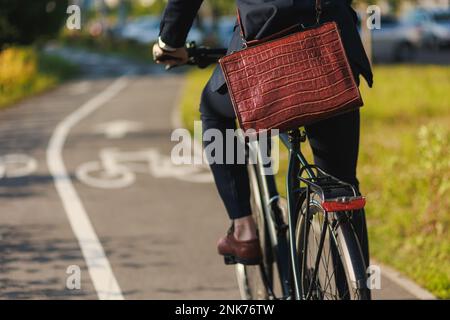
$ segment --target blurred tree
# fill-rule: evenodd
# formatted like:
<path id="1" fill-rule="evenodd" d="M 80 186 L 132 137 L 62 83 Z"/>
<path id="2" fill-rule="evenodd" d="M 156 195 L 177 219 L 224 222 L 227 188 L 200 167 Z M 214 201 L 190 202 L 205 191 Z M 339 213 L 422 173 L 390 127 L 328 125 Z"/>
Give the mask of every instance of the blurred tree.
<path id="1" fill-rule="evenodd" d="M 147 15 L 151 14 L 154 15 L 158 15 L 162 13 L 168 1 L 164 0 L 143 1 L 139 1 L 133 0 L 131 1 L 130 2 L 130 10 L 129 14 L 133 17 Z"/>
<path id="2" fill-rule="evenodd" d="M 118 7 L 118 17 L 117 22 L 119 26 L 121 26 L 125 24 L 127 20 L 128 12 L 129 12 L 130 4 L 129 0 L 120 0 Z"/>
<path id="3" fill-rule="evenodd" d="M 235 1 L 223 0 L 210 0 L 206 2 L 209 2 L 211 6 L 213 11 L 218 15 L 234 15 L 236 12 L 236 8 Z"/>
<path id="4" fill-rule="evenodd" d="M 68 4 L 68 0 L 23 0 L 19 1 L 15 0 L 0 0 L 0 49 L 6 44 L 29 44 L 40 38 L 53 36 L 59 32 L 60 28 L 64 23 L 67 16 L 66 12 Z"/>
<path id="5" fill-rule="evenodd" d="M 418 0 L 387 0 L 383 2 L 387 2 L 387 3 L 394 12 L 397 12 L 400 8 L 403 3 L 408 2 L 412 3 L 413 4 L 417 4 L 418 2 Z M 353 4 L 357 5 L 355 6 L 362 5 L 367 5 L 376 4 L 382 2 L 379 0 L 353 0 Z"/>

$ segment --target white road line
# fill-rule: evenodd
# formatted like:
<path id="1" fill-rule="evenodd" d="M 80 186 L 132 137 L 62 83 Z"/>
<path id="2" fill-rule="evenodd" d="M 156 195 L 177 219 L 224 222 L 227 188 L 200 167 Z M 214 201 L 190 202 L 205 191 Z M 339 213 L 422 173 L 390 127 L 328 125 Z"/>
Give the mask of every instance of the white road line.
<path id="1" fill-rule="evenodd" d="M 124 299 L 121 290 L 112 270 L 103 248 L 96 234 L 85 209 L 71 181 L 64 164 L 62 153 L 65 142 L 71 129 L 79 122 L 88 116 L 111 99 L 127 86 L 128 80 L 126 76 L 122 76 L 116 80 L 103 91 L 90 100 L 85 103 L 59 123 L 52 135 L 47 150 L 47 162 L 49 170 L 54 180 L 55 186 L 61 199 L 73 231 L 78 241 L 99 299 L 115 299 L 119 300 Z"/>

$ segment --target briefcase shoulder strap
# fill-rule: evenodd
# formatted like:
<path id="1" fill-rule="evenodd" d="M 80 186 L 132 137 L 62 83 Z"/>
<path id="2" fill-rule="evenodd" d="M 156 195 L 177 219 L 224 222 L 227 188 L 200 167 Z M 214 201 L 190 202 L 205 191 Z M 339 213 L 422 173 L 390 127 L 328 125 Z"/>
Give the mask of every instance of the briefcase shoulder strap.
<path id="1" fill-rule="evenodd" d="M 264 38 L 262 39 L 258 39 L 247 41 L 245 37 L 245 32 L 240 14 L 238 7 L 237 10 L 237 17 L 238 23 L 240 30 L 240 34 L 244 47 L 252 46 L 252 45 L 268 41 L 288 34 L 299 27 L 301 24 L 296 24 Z M 322 0 L 315 0 L 316 22 L 317 25 L 319 25 L 322 12 Z"/>
<path id="2" fill-rule="evenodd" d="M 319 24 L 320 24 L 320 19 L 322 12 L 322 0 L 316 0 L 315 11 L 316 9 L 316 23 Z"/>

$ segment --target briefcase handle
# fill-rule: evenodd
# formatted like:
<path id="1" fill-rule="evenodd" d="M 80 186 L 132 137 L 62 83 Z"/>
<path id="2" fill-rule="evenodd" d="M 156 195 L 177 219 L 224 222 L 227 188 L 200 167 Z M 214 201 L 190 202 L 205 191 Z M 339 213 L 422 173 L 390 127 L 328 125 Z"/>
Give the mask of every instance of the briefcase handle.
<path id="1" fill-rule="evenodd" d="M 239 8 L 237 8 L 237 17 L 238 23 L 240 30 L 240 35 L 243 42 L 244 47 L 247 47 L 253 44 L 258 44 L 256 43 L 264 42 L 268 40 L 276 38 L 281 35 L 285 34 L 298 27 L 301 24 L 297 24 L 293 26 L 287 28 L 281 31 L 260 40 L 252 40 L 248 41 L 245 39 L 244 30 L 242 22 L 240 15 Z M 315 2 L 316 20 L 316 25 L 320 25 L 320 20 L 322 13 L 322 0 L 316 0 Z"/>

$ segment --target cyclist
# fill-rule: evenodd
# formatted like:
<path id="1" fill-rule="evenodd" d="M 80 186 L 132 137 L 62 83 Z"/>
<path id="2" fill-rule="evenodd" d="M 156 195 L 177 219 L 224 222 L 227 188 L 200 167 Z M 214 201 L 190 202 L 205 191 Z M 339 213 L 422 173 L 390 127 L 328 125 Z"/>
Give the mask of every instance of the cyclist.
<path id="1" fill-rule="evenodd" d="M 251 215 L 249 179 L 246 164 L 224 164 L 212 163 L 210 165 L 218 191 L 224 203 L 229 216 L 232 221 L 232 226 L 226 236 L 219 240 L 218 247 L 219 254 L 232 257 L 238 262 L 246 264 L 257 264 L 262 259 L 255 222 Z M 359 141 L 360 119 L 359 111 L 352 111 L 305 127 L 314 156 L 315 163 L 327 172 L 346 182 L 359 187 L 356 175 Z M 316 22 L 315 0 L 236 0 L 246 40 L 260 39 L 297 23 L 312 25 Z M 184 46 L 186 39 L 202 0 L 169 0 L 161 21 L 159 39 L 152 49 L 156 62 L 172 66 L 186 63 L 188 59 L 187 51 Z M 372 87 L 373 78 L 370 65 L 357 30 L 357 16 L 351 5 L 352 0 L 322 0 L 323 11 L 321 21 L 336 21 L 340 28 L 343 41 L 357 84 L 361 74 Z M 223 75 L 217 66 L 202 93 L 200 108 L 203 130 L 218 129 L 225 138 L 225 129 L 236 129 L 235 115 Z M 354 216 L 354 223 L 363 248 L 366 265 L 369 265 L 368 244 L 364 211 Z M 240 27 L 237 22 L 228 48 L 229 52 L 241 49 L 243 44 Z M 268 178 L 271 197 L 277 194 L 272 176 Z M 173 57 L 168 59 L 158 60 L 162 55 Z M 205 148 L 212 141 L 204 141 Z M 227 153 L 224 146 L 223 154 Z"/>

